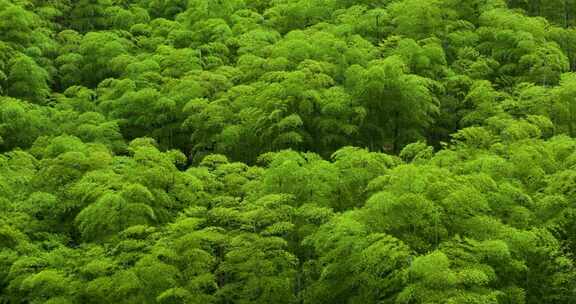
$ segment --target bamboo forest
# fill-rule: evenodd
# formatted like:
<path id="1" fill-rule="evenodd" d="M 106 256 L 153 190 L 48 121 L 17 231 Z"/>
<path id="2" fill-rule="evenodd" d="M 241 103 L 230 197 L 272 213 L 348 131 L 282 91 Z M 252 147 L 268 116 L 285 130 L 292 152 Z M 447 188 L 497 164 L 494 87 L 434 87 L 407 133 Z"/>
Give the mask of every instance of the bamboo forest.
<path id="1" fill-rule="evenodd" d="M 0 304 L 548 304 L 576 304 L 576 0 L 0 0 Z"/>

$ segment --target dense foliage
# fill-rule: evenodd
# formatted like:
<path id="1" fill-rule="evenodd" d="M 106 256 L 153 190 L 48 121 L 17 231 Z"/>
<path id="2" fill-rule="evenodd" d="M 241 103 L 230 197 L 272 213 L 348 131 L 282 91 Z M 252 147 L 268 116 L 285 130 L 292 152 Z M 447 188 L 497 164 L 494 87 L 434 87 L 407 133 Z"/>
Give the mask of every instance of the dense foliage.
<path id="1" fill-rule="evenodd" d="M 576 0 L 205 0 L 0 0 L 0 303 L 62 304 L 77 303 L 178 303 L 219 304 L 274 303 L 507 304 L 574 303 L 576 291 Z"/>

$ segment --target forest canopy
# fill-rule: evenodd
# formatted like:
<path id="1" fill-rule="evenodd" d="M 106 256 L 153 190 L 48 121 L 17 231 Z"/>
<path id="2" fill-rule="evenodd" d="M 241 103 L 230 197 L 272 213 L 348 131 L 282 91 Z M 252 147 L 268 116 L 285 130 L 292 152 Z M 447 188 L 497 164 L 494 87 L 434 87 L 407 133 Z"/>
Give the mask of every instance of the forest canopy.
<path id="1" fill-rule="evenodd" d="M 576 298 L 576 0 L 0 0 L 0 304 L 174 303 L 209 304 L 285 303 L 290 304 L 571 304 Z"/>

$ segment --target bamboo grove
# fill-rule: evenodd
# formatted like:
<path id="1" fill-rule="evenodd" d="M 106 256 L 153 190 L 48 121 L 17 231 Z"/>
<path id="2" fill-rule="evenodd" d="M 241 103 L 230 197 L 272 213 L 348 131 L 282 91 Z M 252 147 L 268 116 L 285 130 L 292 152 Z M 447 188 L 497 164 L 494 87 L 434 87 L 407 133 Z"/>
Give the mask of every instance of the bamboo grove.
<path id="1" fill-rule="evenodd" d="M 576 296 L 576 0 L 0 0 L 0 304 L 153 303 L 237 304 L 573 304 Z"/>

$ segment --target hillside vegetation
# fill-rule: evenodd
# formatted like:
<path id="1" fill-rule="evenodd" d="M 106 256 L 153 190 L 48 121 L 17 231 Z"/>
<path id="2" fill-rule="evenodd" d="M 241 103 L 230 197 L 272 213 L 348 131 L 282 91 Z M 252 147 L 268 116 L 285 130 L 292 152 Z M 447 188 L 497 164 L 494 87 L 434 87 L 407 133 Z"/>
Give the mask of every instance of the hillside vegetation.
<path id="1" fill-rule="evenodd" d="M 180 304 L 574 304 L 576 296 L 576 0 L 26 0 L 0 0 L 0 304 Z"/>

